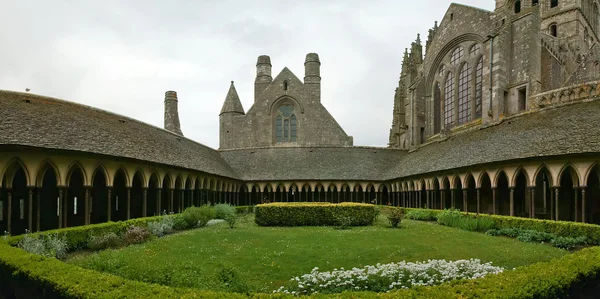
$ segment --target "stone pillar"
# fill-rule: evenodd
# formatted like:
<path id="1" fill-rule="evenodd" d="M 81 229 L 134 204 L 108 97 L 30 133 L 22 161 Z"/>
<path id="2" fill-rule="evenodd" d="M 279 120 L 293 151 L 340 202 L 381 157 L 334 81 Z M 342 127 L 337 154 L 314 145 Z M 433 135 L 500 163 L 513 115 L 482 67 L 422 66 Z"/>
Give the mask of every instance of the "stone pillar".
<path id="1" fill-rule="evenodd" d="M 69 200 L 68 193 L 68 188 L 65 188 L 64 195 L 62 201 L 63 219 L 63 226 L 61 226 L 65 228 L 68 227 L 68 213 L 67 204 Z"/>
<path id="2" fill-rule="evenodd" d="M 498 188 L 494 187 L 492 189 L 492 205 L 493 205 L 492 209 L 492 213 L 494 216 L 497 212 L 496 211 L 496 197 L 497 189 Z"/>
<path id="3" fill-rule="evenodd" d="M 455 209 L 455 189 L 450 189 L 451 199 L 451 208 Z"/>
<path id="4" fill-rule="evenodd" d="M 42 190 L 43 189 L 39 188 L 37 193 L 36 194 L 36 207 L 37 205 L 36 214 L 36 220 L 37 218 L 36 225 L 36 231 L 40 231 L 41 210 L 40 206 L 41 202 L 41 196 Z"/>
<path id="5" fill-rule="evenodd" d="M 28 187 L 28 204 L 29 202 L 28 211 L 28 230 L 31 232 L 33 232 L 33 191 L 34 187 Z"/>
<path id="6" fill-rule="evenodd" d="M 156 199 L 156 206 L 157 212 L 156 210 L 157 215 L 162 215 L 161 202 L 162 192 L 162 188 L 158 188 L 156 189 L 157 194 Z"/>
<path id="7" fill-rule="evenodd" d="M 440 202 L 440 208 L 442 211 L 445 207 L 445 201 L 447 190 L 444 189 L 443 191 L 440 191 L 441 195 Z"/>
<path id="8" fill-rule="evenodd" d="M 574 191 L 573 189 L 574 195 L 574 213 L 575 213 L 574 217 L 574 221 L 577 222 L 578 222 L 579 215 L 578 206 L 578 187 L 574 187 Z"/>
<path id="9" fill-rule="evenodd" d="M 464 188 L 463 189 L 463 211 L 468 213 L 467 199 L 468 195 L 468 189 Z"/>
<path id="10" fill-rule="evenodd" d="M 477 188 L 476 190 L 477 194 L 477 209 L 476 213 L 479 214 L 481 213 L 480 207 L 481 195 L 481 188 Z"/>
<path id="11" fill-rule="evenodd" d="M 142 209 L 143 209 L 142 213 L 142 217 L 147 217 L 147 188 L 143 188 L 143 205 Z"/>
<path id="12" fill-rule="evenodd" d="M 422 191 L 417 191 L 418 197 L 418 208 L 422 208 Z"/>
<path id="13" fill-rule="evenodd" d="M 174 193 L 174 189 L 170 188 L 169 191 L 169 201 L 168 212 L 171 213 L 173 212 L 173 205 L 174 197 L 173 199 Z"/>
<path id="14" fill-rule="evenodd" d="M 7 231 L 10 233 L 12 233 L 12 193 L 10 188 L 8 189 L 7 190 L 7 210 L 8 208 L 7 215 Z M 59 227 L 60 229 L 61 222 L 59 218 Z"/>
<path id="15" fill-rule="evenodd" d="M 85 215 L 84 220 L 86 225 L 90 224 L 90 189 L 85 187 L 84 204 L 84 211 Z"/>
<path id="16" fill-rule="evenodd" d="M 530 218 L 536 218 L 535 215 L 535 187 L 531 187 L 530 200 Z"/>
<path id="17" fill-rule="evenodd" d="M 191 197 L 190 200 L 190 206 L 196 206 L 195 193 L 193 188 L 192 190 L 190 190 Z"/>
<path id="18" fill-rule="evenodd" d="M 426 190 L 426 205 L 427 209 L 430 209 L 431 208 L 430 201 L 430 194 L 431 190 Z"/>
<path id="19" fill-rule="evenodd" d="M 112 205 L 112 197 L 111 192 L 112 194 L 112 189 L 111 187 L 107 187 L 108 194 L 107 211 L 107 221 L 111 221 Z"/>
<path id="20" fill-rule="evenodd" d="M 510 216 L 514 216 L 514 187 L 511 187 L 510 190 Z"/>
<path id="21" fill-rule="evenodd" d="M 559 189 L 557 186 L 555 189 L 555 220 L 558 221 L 559 221 Z"/>
<path id="22" fill-rule="evenodd" d="M 131 203 L 131 187 L 126 187 L 127 195 L 127 202 L 126 215 L 126 219 L 128 220 L 130 219 Z"/>
<path id="23" fill-rule="evenodd" d="M 58 187 L 59 196 L 58 197 L 58 209 L 57 209 L 59 214 L 58 221 L 58 228 L 62 228 L 63 219 L 62 221 L 63 215 L 62 207 L 63 203 L 63 189 L 60 187 Z M 9 214 L 11 210 L 10 205 L 11 200 L 10 199 L 10 193 L 9 196 Z M 10 218 L 7 219 L 9 219 L 9 226 L 10 224 Z M 9 216 L 10 217 L 10 213 Z"/>
<path id="24" fill-rule="evenodd" d="M 581 222 L 585 223 L 586 221 L 586 187 L 581 187 L 581 191 L 582 195 L 581 194 L 582 202 L 582 207 Z"/>

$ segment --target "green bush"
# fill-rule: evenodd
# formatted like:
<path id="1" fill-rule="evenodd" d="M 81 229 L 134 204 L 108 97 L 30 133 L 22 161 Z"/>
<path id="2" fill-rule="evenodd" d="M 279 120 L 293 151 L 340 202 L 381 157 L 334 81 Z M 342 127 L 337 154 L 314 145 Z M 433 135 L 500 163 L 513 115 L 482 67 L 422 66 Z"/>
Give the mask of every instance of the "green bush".
<path id="1" fill-rule="evenodd" d="M 398 208 L 388 208 L 387 211 L 386 215 L 389 222 L 392 227 L 393 228 L 397 228 L 401 221 L 405 216 L 404 217 L 404 212 L 402 209 Z"/>
<path id="2" fill-rule="evenodd" d="M 110 248 L 116 248 L 122 246 L 122 239 L 116 234 L 112 232 L 109 232 L 99 236 L 90 236 L 88 244 L 88 248 L 96 251 L 105 249 Z"/>
<path id="3" fill-rule="evenodd" d="M 171 217 L 173 217 L 173 229 L 179 231 L 188 229 L 192 227 L 184 217 L 182 213 L 178 214 L 175 214 Z"/>
<path id="4" fill-rule="evenodd" d="M 238 214 L 250 214 L 254 212 L 254 206 L 237 206 L 235 207 Z"/>
<path id="5" fill-rule="evenodd" d="M 215 219 L 221 219 L 225 220 L 232 215 L 236 215 L 237 211 L 235 207 L 231 205 L 227 204 L 218 204 L 214 206 L 214 209 L 216 213 L 215 215 Z"/>
<path id="6" fill-rule="evenodd" d="M 67 254 L 68 249 L 67 242 L 66 238 L 57 234 L 51 235 L 39 235 L 33 236 L 27 232 L 18 244 L 18 247 L 26 251 L 31 253 L 40 255 L 51 258 L 55 258 L 60 259 L 64 258 Z"/>
<path id="7" fill-rule="evenodd" d="M 196 207 L 193 206 L 186 209 L 182 214 L 183 219 L 184 219 L 188 226 L 192 228 L 197 227 L 204 227 L 209 220 L 215 219 L 216 213 L 215 208 L 208 205 L 202 205 L 204 206 Z"/>
<path id="8" fill-rule="evenodd" d="M 455 209 L 445 210 L 437 214 L 438 223 L 446 226 L 458 228 L 463 230 L 481 232 L 486 232 L 496 227 L 495 222 L 491 219 L 487 217 L 478 215 L 469 214 L 465 214 Z"/>
<path id="9" fill-rule="evenodd" d="M 427 221 L 436 221 L 437 219 L 437 214 L 435 210 L 414 209 L 416 210 L 411 210 L 406 213 L 405 216 L 406 219 L 416 220 Z"/>
<path id="10" fill-rule="evenodd" d="M 131 226 L 125 233 L 123 236 L 123 241 L 126 245 L 137 244 L 143 243 L 149 241 L 152 237 L 152 236 L 151 232 L 147 229 L 142 227 L 136 226 Z"/>
<path id="11" fill-rule="evenodd" d="M 348 203 L 335 204 L 327 203 L 273 203 L 269 204 L 263 204 L 255 206 L 255 221 L 258 225 L 265 226 L 336 226 L 336 221 L 334 215 L 347 215 L 351 217 L 351 221 L 350 226 L 363 226 L 372 225 L 378 214 L 378 210 L 375 206 L 370 204 Z"/>

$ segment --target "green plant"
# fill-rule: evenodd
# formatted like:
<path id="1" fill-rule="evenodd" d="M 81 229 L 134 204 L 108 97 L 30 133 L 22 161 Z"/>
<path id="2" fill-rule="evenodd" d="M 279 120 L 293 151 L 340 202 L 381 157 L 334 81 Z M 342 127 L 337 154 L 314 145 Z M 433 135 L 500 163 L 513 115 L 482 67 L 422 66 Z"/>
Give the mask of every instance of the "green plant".
<path id="1" fill-rule="evenodd" d="M 261 226 L 336 226 L 336 221 L 334 215 L 347 215 L 351 217 L 351 222 L 350 226 L 365 226 L 372 225 L 378 214 L 378 208 L 374 205 L 369 204 L 351 203 L 332 204 L 330 203 L 272 203 L 270 204 L 263 204 L 255 206 L 255 222 Z"/>
<path id="2" fill-rule="evenodd" d="M 231 214 L 227 215 L 225 220 L 228 224 L 231 227 L 229 228 L 234 228 L 237 219 L 237 215 L 235 214 Z"/>
<path id="3" fill-rule="evenodd" d="M 161 237 L 172 232 L 173 231 L 174 223 L 174 216 L 170 215 L 168 215 L 165 213 L 160 220 L 148 222 L 147 227 L 148 225 L 148 229 L 154 236 Z"/>
<path id="4" fill-rule="evenodd" d="M 241 293 L 245 293 L 249 291 L 249 287 L 248 286 L 235 268 L 231 266 L 225 266 L 221 265 L 217 273 L 217 280 L 224 284 L 226 289 L 231 292 Z"/>
<path id="5" fill-rule="evenodd" d="M 405 218 L 408 219 L 414 220 L 429 221 L 436 221 L 437 219 L 436 214 L 437 211 L 432 210 L 414 209 L 416 210 L 411 210 L 407 212 L 406 211 Z"/>
<path id="6" fill-rule="evenodd" d="M 123 240 L 126 245 L 136 244 L 143 243 L 151 239 L 152 235 L 150 231 L 145 228 L 137 226 L 132 225 L 123 236 Z"/>
<path id="7" fill-rule="evenodd" d="M 186 219 L 184 215 L 181 212 L 180 214 L 176 214 L 172 216 L 173 218 L 173 229 L 176 230 L 181 231 L 179 230 L 184 230 L 188 229 L 192 227 Z"/>
<path id="8" fill-rule="evenodd" d="M 393 228 L 397 228 L 401 221 L 404 216 L 404 212 L 402 209 L 396 208 L 391 208 L 387 211 L 386 215 L 389 222 L 392 227 Z"/>
<path id="9" fill-rule="evenodd" d="M 466 214 L 454 209 L 445 210 L 437 214 L 437 219 L 439 224 L 451 227 L 453 227 L 469 231 L 486 232 L 492 229 L 496 228 L 496 223 L 491 219 L 487 217 L 479 215 Z"/>
<path id="10" fill-rule="evenodd" d="M 215 214 L 215 219 L 221 219 L 226 220 L 228 216 L 233 214 L 233 215 L 237 214 L 237 211 L 235 207 L 231 205 L 227 204 L 218 204 L 214 206 Z"/>
<path id="11" fill-rule="evenodd" d="M 187 223 L 188 227 L 204 227 L 209 220 L 215 219 L 216 213 L 215 208 L 208 205 L 202 205 L 204 206 L 197 207 L 193 206 L 188 208 L 181 214 L 184 221 Z"/>
<path id="12" fill-rule="evenodd" d="M 65 257 L 67 253 L 68 249 L 67 241 L 64 236 L 59 236 L 58 234 L 48 235 L 32 235 L 26 230 L 25 234 L 18 244 L 18 247 L 26 251 L 31 253 L 36 254 L 47 257 L 61 259 Z"/>
<path id="13" fill-rule="evenodd" d="M 102 250 L 108 248 L 114 248 L 118 247 L 122 245 L 122 240 L 116 233 L 112 232 L 108 232 L 99 236 L 90 236 L 88 244 L 88 248 L 95 250 Z"/>
<path id="14" fill-rule="evenodd" d="M 335 225 L 340 229 L 349 229 L 352 223 L 352 217 L 346 213 L 340 212 L 335 212 L 333 213 L 334 221 Z"/>

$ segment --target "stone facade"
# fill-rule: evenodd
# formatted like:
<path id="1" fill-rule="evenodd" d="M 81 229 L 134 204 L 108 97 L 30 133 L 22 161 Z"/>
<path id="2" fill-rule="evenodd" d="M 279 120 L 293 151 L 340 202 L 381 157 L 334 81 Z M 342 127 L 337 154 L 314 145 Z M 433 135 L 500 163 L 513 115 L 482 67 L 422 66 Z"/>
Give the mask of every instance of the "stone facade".
<path id="1" fill-rule="evenodd" d="M 424 53 L 420 37 L 407 49 L 394 102 L 393 119 L 389 140 L 389 147 L 409 150 L 458 132 L 465 128 L 484 127 L 502 120 L 506 116 L 519 114 L 536 108 L 531 103 L 531 98 L 537 94 L 595 80 L 600 76 L 600 46 L 598 37 L 600 26 L 599 1 L 595 0 L 516 0 L 497 0 L 494 12 L 458 4 L 452 4 L 438 26 L 437 22 L 429 32 Z"/>
<path id="2" fill-rule="evenodd" d="M 259 57 L 257 63 L 257 76 L 255 82 L 255 94 L 254 103 L 250 109 L 245 113 L 236 90 L 232 81 L 229 91 L 220 114 L 220 149 L 234 149 L 260 147 L 338 146 L 345 147 L 354 145 L 352 137 L 348 136 L 323 105 L 321 101 L 321 88 L 320 63 L 319 56 L 313 52 L 306 55 L 304 81 L 302 81 L 286 67 L 273 80 L 271 76 L 271 62 L 269 57 L 264 55 Z"/>

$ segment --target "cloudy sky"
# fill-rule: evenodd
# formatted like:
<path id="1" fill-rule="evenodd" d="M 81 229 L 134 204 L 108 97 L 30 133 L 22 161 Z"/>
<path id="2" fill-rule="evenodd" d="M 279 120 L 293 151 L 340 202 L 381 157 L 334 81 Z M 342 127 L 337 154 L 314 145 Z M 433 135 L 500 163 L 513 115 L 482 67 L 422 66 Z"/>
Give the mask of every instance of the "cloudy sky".
<path id="1" fill-rule="evenodd" d="M 407 1 L 359 0 L 254 1 L 238 0 L 154 1 L 0 0 L 0 89 L 23 91 L 29 87 L 33 93 L 60 98 L 96 107 L 131 117 L 159 127 L 163 126 L 163 102 L 165 90 L 178 91 L 181 125 L 185 136 L 214 148 L 218 148 L 218 116 L 231 80 L 234 80 L 246 112 L 252 104 L 256 58 L 263 53 L 271 56 L 274 78 L 286 65 L 300 78 L 305 77 L 303 64 L 306 53 L 317 52 L 322 62 L 322 102 L 349 135 L 354 136 L 355 145 L 386 146 L 392 118 L 393 97 L 401 67 L 402 53 L 420 32 L 424 44 L 429 27 L 442 18 L 451 1 L 441 0 Z M 495 4 L 492 0 L 460 0 L 456 2 L 492 10 Z"/>

